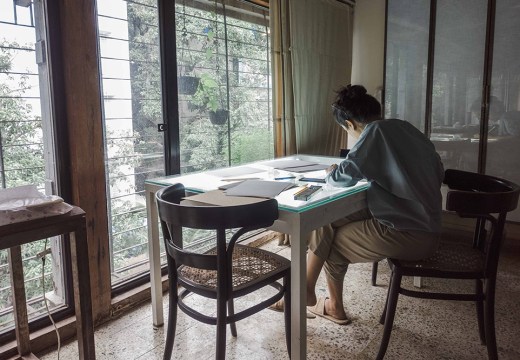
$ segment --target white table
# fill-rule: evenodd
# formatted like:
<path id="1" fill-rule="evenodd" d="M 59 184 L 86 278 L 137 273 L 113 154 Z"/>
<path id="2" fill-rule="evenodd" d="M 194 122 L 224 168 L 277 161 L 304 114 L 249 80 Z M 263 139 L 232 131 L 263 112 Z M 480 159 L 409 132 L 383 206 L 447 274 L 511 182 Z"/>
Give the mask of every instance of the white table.
<path id="1" fill-rule="evenodd" d="M 337 188 L 326 185 L 317 193 L 308 201 L 294 201 L 292 195 L 297 189 L 286 191 L 276 197 L 279 204 L 279 218 L 270 229 L 291 235 L 291 323 L 292 327 L 291 350 L 293 359 L 306 359 L 306 253 L 307 247 L 306 240 L 311 231 L 366 207 L 366 183 L 361 183 L 353 187 L 345 188 Z M 151 290 L 153 321 L 153 326 L 162 326 L 164 322 L 163 316 L 161 271 L 159 237 L 158 215 L 155 200 L 155 192 L 162 188 L 177 183 L 182 183 L 188 191 L 198 193 L 213 190 L 227 183 L 223 178 L 210 171 L 180 176 L 172 176 L 147 180 L 145 183 L 151 280 Z M 272 160 L 247 164 L 229 169 L 231 174 L 234 170 L 257 168 L 260 172 L 230 177 L 237 178 L 247 178 L 258 177 L 266 180 L 289 175 L 286 171 L 274 170 Z M 289 157 L 277 159 L 273 161 L 282 161 L 290 159 L 297 159 L 329 165 L 340 162 L 340 158 L 303 155 L 297 155 Z"/>

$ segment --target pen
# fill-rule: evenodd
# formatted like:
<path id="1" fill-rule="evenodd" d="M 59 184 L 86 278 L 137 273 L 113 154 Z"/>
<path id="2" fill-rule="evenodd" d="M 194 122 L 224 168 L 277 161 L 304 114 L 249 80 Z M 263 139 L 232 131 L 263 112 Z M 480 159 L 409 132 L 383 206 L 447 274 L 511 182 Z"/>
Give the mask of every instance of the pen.
<path id="1" fill-rule="evenodd" d="M 274 180 L 278 180 L 293 179 L 297 177 L 293 176 L 288 176 L 286 177 L 275 177 Z"/>

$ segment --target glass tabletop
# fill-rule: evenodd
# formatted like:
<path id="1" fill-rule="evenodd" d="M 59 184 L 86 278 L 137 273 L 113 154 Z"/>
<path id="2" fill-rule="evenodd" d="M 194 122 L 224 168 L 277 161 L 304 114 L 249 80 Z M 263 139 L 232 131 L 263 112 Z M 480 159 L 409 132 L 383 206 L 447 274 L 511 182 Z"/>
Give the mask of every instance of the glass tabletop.
<path id="1" fill-rule="evenodd" d="M 279 209 L 292 212 L 302 212 L 365 190 L 368 186 L 367 182 L 363 181 L 351 187 L 334 187 L 324 183 L 299 180 L 303 178 L 324 178 L 326 172 L 317 165 L 323 165 L 322 168 L 341 161 L 342 158 L 307 155 L 295 155 L 289 157 L 260 161 L 237 166 L 183 175 L 174 175 L 146 180 L 146 183 L 159 186 L 167 186 L 177 183 L 182 183 L 188 192 L 200 193 L 218 189 L 229 184 L 249 179 L 288 182 L 294 186 L 275 197 L 279 205 Z M 313 194 L 309 200 L 294 200 L 294 194 L 307 185 L 318 185 L 322 188 Z M 303 171 L 306 167 L 312 171 L 307 172 Z M 299 171 L 291 171 L 295 169 Z"/>

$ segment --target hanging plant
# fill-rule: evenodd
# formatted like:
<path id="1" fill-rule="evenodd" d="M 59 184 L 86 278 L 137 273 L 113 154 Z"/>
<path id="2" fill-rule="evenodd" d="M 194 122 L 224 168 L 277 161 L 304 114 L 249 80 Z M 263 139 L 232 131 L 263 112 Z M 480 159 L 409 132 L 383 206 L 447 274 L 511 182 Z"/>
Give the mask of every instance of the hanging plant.
<path id="1" fill-rule="evenodd" d="M 223 125 L 227 123 L 229 116 L 229 110 L 222 109 L 218 109 L 214 111 L 210 111 L 209 114 L 210 122 L 215 125 Z"/>
<path id="2" fill-rule="evenodd" d="M 186 75 L 182 75 L 178 77 L 178 90 L 179 94 L 188 95 L 194 95 L 196 92 L 200 82 L 200 78 L 195 76 Z"/>
<path id="3" fill-rule="evenodd" d="M 179 59 L 179 74 L 177 84 L 178 82 L 178 93 L 185 95 L 194 95 L 199 87 L 200 79 L 199 77 L 192 73 L 195 66 L 195 62 L 192 55 L 191 51 L 188 51 L 189 43 L 188 34 L 186 26 L 186 20 L 185 1 L 183 1 L 183 13 L 182 11 L 183 26 L 181 36 L 181 51 Z M 185 48 L 188 53 L 188 58 L 185 57 Z"/>

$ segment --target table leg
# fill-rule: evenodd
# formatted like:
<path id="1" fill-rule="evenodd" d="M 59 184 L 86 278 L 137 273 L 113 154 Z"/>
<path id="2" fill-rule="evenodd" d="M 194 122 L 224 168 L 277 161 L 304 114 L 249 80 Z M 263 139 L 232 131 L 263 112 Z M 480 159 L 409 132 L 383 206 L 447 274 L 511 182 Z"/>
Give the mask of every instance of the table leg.
<path id="1" fill-rule="evenodd" d="M 158 219 L 158 214 L 155 201 L 155 192 L 147 190 L 146 193 L 146 201 L 148 229 L 148 239 L 149 253 L 150 271 L 151 293 L 151 299 L 153 323 L 153 327 L 159 327 L 163 325 L 164 321 L 162 301 L 163 297 L 162 292 L 162 286 L 159 238 Z"/>
<path id="2" fill-rule="evenodd" d="M 307 244 L 301 239 L 305 239 L 301 233 L 301 229 L 297 228 L 291 234 L 291 323 L 291 358 L 296 359 L 306 359 L 306 268 L 306 254 Z"/>
<path id="3" fill-rule="evenodd" d="M 92 314 L 92 302 L 88 250 L 86 228 L 77 229 L 71 236 L 71 243 L 72 267 L 74 290 L 77 336 L 79 351 L 79 359 L 86 360 L 95 360 L 94 330 Z"/>
<path id="4" fill-rule="evenodd" d="M 8 249 L 8 257 L 9 269 L 11 277 L 11 282 L 14 300 L 13 303 L 13 309 L 15 316 L 15 330 L 17 342 L 18 353 L 22 356 L 31 354 L 30 344 L 28 320 L 25 289 L 24 286 L 23 266 L 20 246 L 15 246 Z"/>

